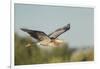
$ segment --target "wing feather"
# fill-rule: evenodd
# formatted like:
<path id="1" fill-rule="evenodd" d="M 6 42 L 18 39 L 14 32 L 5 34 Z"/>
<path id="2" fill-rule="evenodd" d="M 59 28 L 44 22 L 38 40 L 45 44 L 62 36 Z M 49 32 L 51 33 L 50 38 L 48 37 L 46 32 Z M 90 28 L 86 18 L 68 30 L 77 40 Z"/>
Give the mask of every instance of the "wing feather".
<path id="1" fill-rule="evenodd" d="M 47 36 L 49 36 L 51 38 L 56 38 L 62 34 L 63 33 L 70 29 L 70 24 L 67 24 L 67 26 L 65 26 L 62 28 L 60 28 L 56 30 Z"/>
<path id="2" fill-rule="evenodd" d="M 22 29 L 25 33 L 26 32 L 34 38 L 38 40 L 39 41 L 44 41 L 42 40 L 50 41 L 50 39 L 44 32 L 40 31 L 32 30 L 21 28 L 21 31 Z"/>

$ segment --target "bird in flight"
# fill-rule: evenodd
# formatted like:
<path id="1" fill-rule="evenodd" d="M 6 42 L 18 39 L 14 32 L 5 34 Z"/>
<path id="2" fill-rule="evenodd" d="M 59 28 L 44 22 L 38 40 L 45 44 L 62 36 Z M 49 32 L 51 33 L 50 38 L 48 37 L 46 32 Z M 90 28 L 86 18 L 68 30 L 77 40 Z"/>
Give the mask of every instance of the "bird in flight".
<path id="1" fill-rule="evenodd" d="M 70 24 L 67 24 L 67 25 L 63 27 L 56 30 L 48 35 L 45 33 L 41 31 L 33 30 L 22 28 L 20 29 L 23 31 L 28 33 L 31 37 L 36 39 L 37 40 L 39 41 L 35 44 L 45 46 L 50 46 L 54 47 L 61 46 L 63 42 L 63 41 L 57 38 L 59 36 L 63 33 L 69 30 L 70 28 Z M 30 44 L 29 43 L 29 45 L 30 45 Z"/>

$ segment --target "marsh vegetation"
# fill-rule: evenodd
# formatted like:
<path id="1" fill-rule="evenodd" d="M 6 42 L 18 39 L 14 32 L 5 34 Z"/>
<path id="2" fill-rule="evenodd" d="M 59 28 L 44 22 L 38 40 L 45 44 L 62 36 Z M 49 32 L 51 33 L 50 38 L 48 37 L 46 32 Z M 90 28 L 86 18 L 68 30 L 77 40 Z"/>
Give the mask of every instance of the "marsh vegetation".
<path id="1" fill-rule="evenodd" d="M 30 38 L 28 37 L 21 37 L 15 33 L 14 35 L 15 37 L 14 50 L 15 48 L 14 52 L 15 50 L 14 54 L 15 52 L 14 58 L 15 56 L 15 65 L 22 65 L 35 64 L 39 64 L 54 63 L 58 63 L 69 62 L 73 62 L 88 61 L 93 61 L 94 59 L 94 51 L 93 47 L 78 49 L 80 48 L 68 48 L 70 47 L 66 44 L 61 48 L 57 48 L 57 47 L 52 50 L 52 52 L 50 52 L 44 51 L 37 47 L 37 46 L 34 42 L 33 44 Z M 31 47 L 26 47 L 24 46 L 28 43 L 32 43 L 32 45 Z"/>

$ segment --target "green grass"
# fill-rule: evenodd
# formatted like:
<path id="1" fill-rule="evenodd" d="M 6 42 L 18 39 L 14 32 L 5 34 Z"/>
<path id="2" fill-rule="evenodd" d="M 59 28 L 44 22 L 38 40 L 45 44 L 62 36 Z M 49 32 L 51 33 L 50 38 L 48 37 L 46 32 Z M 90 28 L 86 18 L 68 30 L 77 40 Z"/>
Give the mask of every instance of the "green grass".
<path id="1" fill-rule="evenodd" d="M 74 51 L 74 48 L 73 49 L 69 48 L 70 47 L 66 44 L 61 48 L 54 48 L 52 51 L 52 53 L 45 52 L 41 50 L 40 51 L 40 47 L 39 49 L 34 42 L 33 44 L 31 40 L 28 36 L 27 38 L 18 36 L 17 34 L 14 34 L 15 38 L 15 43 L 14 47 L 15 51 L 14 54 L 15 52 L 15 65 L 22 65 L 35 64 L 39 64 L 52 63 L 56 63 L 69 62 L 84 61 L 93 61 L 94 59 L 94 53 L 93 48 L 85 48 L 87 49 L 84 53 L 84 50 L 81 50 L 81 51 L 77 49 L 75 49 L 77 51 Z M 24 46 L 28 43 L 32 43 L 32 46 L 30 47 L 26 47 Z"/>

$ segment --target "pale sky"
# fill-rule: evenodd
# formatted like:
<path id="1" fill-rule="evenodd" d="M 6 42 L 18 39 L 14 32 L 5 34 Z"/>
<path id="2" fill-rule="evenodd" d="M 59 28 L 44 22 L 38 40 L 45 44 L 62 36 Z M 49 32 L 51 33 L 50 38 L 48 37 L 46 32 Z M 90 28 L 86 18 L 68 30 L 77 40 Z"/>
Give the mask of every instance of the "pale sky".
<path id="1" fill-rule="evenodd" d="M 58 28 L 63 27 L 63 26 L 68 24 L 69 22 L 71 25 L 71 26 L 70 30 L 66 32 L 60 36 L 59 35 L 59 39 L 63 39 L 64 41 L 69 43 L 70 46 L 89 46 L 94 45 L 94 9 L 92 8 L 76 7 L 60 6 L 56 6 L 42 5 L 26 4 L 20 4 L 16 3 L 14 7 L 14 10 L 15 31 L 16 32 L 20 35 L 23 36 L 28 36 L 27 33 L 24 32 L 20 30 L 20 28 L 24 28 L 36 30 L 43 31 L 48 34 L 52 32 Z"/>

